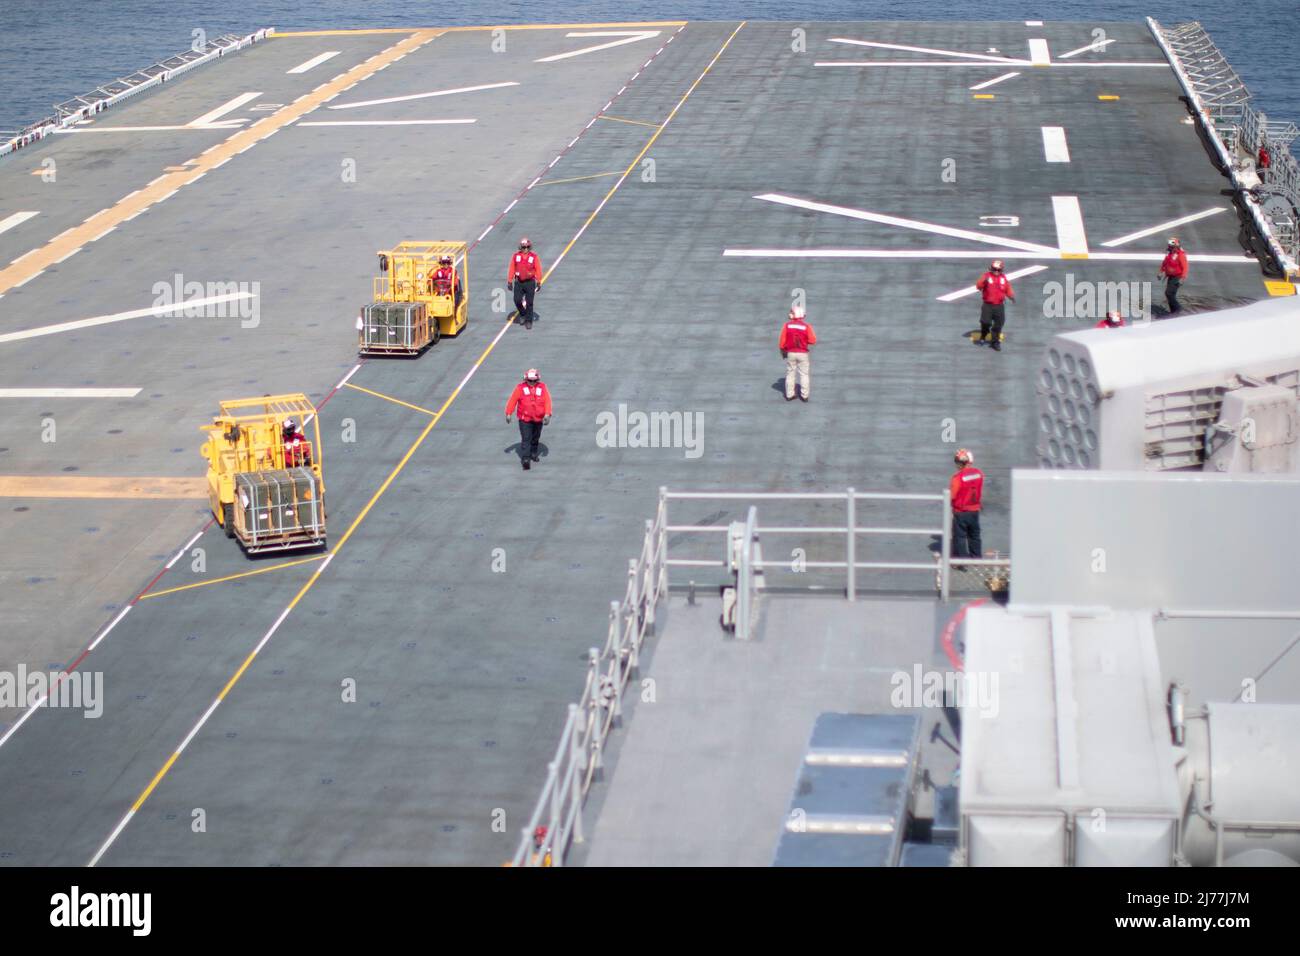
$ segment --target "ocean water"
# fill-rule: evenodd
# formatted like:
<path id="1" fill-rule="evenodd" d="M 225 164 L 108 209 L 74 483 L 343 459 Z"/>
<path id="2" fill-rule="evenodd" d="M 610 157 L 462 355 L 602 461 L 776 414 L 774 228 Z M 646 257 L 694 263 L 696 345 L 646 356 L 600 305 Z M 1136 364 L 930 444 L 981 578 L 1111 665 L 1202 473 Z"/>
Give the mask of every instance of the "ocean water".
<path id="1" fill-rule="evenodd" d="M 1295 0 L 1248 0 L 1236 3 L 1193 0 L 989 0 L 923 4 L 898 0 L 660 0 L 575 0 L 559 5 L 520 2 L 435 4 L 390 0 L 347 2 L 340 0 L 127 0 L 0 0 L 0 130 L 17 128 L 52 113 L 52 105 L 188 48 L 196 28 L 214 36 L 273 26 L 281 30 L 535 22 L 660 19 L 729 20 L 993 20 L 1140 21 L 1149 14 L 1165 25 L 1197 19 L 1205 26 L 1254 95 L 1255 104 L 1273 119 L 1300 121 L 1300 7 Z"/>

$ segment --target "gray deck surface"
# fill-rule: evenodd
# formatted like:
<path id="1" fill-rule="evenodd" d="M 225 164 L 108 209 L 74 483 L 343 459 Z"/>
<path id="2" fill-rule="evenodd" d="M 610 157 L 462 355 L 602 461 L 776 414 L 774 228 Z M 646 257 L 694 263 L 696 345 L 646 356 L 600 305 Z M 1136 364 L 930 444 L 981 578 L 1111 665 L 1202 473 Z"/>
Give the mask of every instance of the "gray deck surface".
<path id="1" fill-rule="evenodd" d="M 791 24 L 746 24 L 648 151 L 655 179 L 644 182 L 641 162 L 586 229 L 539 295 L 535 329 L 510 328 L 341 549 L 338 542 L 429 422 L 428 415 L 345 387 L 321 409 L 333 559 L 111 844 L 104 864 L 496 864 L 510 855 L 583 672 L 582 653 L 600 637 L 660 485 L 686 489 L 938 491 L 951 468 L 946 419 L 988 475 L 985 546 L 1006 548 L 1008 469 L 1035 462 L 1033 373 L 1044 342 L 1070 323 L 1042 317 L 1044 281 L 1153 279 L 1155 264 L 1060 260 L 1020 283 L 1002 355 L 970 346 L 978 303 L 935 299 L 975 280 L 996 247 L 757 201 L 767 191 L 973 230 L 983 215 L 1019 215 L 1016 239 L 1055 245 L 1051 195 L 1079 195 L 1092 244 L 1226 202 L 1166 68 L 816 68 L 817 60 L 918 59 L 917 54 L 828 43 L 832 36 L 1023 56 L 1027 36 L 1044 36 L 1057 53 L 1090 43 L 1093 24 L 808 24 L 808 53 L 791 52 Z M 144 318 L 0 345 L 4 386 L 143 387 L 133 400 L 0 399 L 0 474 L 201 476 L 198 429 L 222 399 L 301 389 L 321 402 L 356 361 L 352 320 L 369 293 L 375 250 L 406 238 L 474 240 L 539 173 L 545 173 L 471 253 L 471 324 L 416 361 L 367 361 L 350 382 L 428 409 L 440 409 L 506 321 L 491 305 L 516 238 L 527 233 L 550 266 L 632 160 L 711 61 L 737 23 L 690 23 L 614 102 L 600 119 L 549 170 L 545 169 L 672 33 L 547 65 L 533 60 L 594 42 L 547 30 L 509 32 L 507 53 L 492 53 L 488 33 L 448 33 L 359 84 L 330 105 L 513 80 L 521 86 L 307 115 L 306 120 L 476 117 L 473 126 L 287 127 L 0 299 L 0 333 L 151 306 L 154 283 L 185 280 L 260 282 L 260 326 L 244 330 L 237 319 Z M 0 863 L 84 864 L 96 853 L 319 566 L 308 564 L 140 601 L 78 667 L 105 674 L 105 716 L 41 709 L 0 748 Z M 25 499 L 0 507 L 0 667 L 69 665 L 207 520 L 204 502 Z M 0 236 L 0 262 L 23 254 L 232 134 L 204 131 L 66 134 L 0 161 L 0 217 L 22 209 L 42 214 Z M 101 115 L 96 126 L 180 125 L 248 90 L 264 94 L 228 119 L 262 103 L 286 104 L 401 39 L 386 35 L 273 39 Z M 636 409 L 705 412 L 704 453 L 597 446 L 595 416 L 623 402 Z M 557 403 L 541 466 L 522 474 L 500 409 L 526 367 L 539 366 Z M 781 401 L 775 338 L 795 287 L 804 289 L 820 339 L 810 404 Z M 981 259 L 724 259 L 725 247 L 981 249 Z M 1195 265 L 1183 300 L 1203 308 L 1266 294 L 1254 264 Z M 150 587 L 157 591 L 279 563 L 249 559 L 209 527 L 201 575 L 188 555 Z M 1188 251 L 1239 254 L 1234 213 L 1178 228 Z M 1142 26 L 1113 23 L 1109 51 L 1072 60 L 1156 61 L 1160 55 Z M 1065 126 L 1073 162 L 1044 164 L 1040 126 Z M 1012 69 L 1023 73 L 974 101 L 968 86 Z M 327 49 L 342 53 L 306 75 L 285 71 Z M 57 159 L 57 183 L 31 175 L 45 156 Z M 39 440 L 48 412 L 58 421 L 57 443 Z M 492 573 L 494 548 L 506 549 L 508 573 Z M 358 703 L 341 702 L 341 683 L 356 680 Z M 939 180 L 947 158 L 957 160 L 958 182 Z M 194 809 L 206 811 L 207 832 L 191 832 Z M 354 184 L 339 175 L 345 159 L 357 161 Z M 1161 233 L 1131 247 L 1160 252 Z M 789 784 L 764 797 L 783 808 Z"/>

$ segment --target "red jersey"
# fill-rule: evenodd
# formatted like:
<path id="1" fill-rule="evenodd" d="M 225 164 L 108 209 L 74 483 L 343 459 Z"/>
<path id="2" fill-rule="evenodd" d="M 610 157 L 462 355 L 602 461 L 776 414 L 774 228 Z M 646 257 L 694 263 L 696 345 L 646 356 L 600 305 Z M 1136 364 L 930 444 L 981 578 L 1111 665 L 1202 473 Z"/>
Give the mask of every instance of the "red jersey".
<path id="1" fill-rule="evenodd" d="M 451 295 L 459 285 L 459 277 L 454 267 L 444 266 L 437 269 L 430 278 L 431 290 L 440 295 Z"/>
<path id="2" fill-rule="evenodd" d="M 514 253 L 511 257 L 508 271 L 507 282 L 512 283 L 517 279 L 521 280 L 540 279 L 543 271 L 540 259 L 533 251 L 521 251 Z"/>
<path id="3" fill-rule="evenodd" d="M 779 341 L 779 348 L 783 351 L 798 353 L 806 353 L 809 346 L 817 343 L 816 335 L 811 324 L 804 320 L 792 320 L 785 324 L 781 331 Z"/>
<path id="4" fill-rule="evenodd" d="M 516 386 L 506 405 L 505 414 L 510 417 L 518 407 L 518 416 L 521 421 L 539 421 L 552 414 L 552 405 L 549 390 L 541 381 L 533 382 L 524 381 Z"/>
<path id="5" fill-rule="evenodd" d="M 1266 146 L 1261 146 L 1258 155 L 1258 167 L 1261 169 L 1266 169 L 1270 167 L 1271 163 L 1271 156 L 1269 151 Z"/>
<path id="6" fill-rule="evenodd" d="M 984 476 L 980 469 L 967 465 L 954 474 L 950 481 L 951 508 L 955 512 L 978 512 L 981 507 L 982 489 Z"/>
<path id="7" fill-rule="evenodd" d="M 1188 260 L 1186 254 L 1180 247 L 1168 253 L 1163 261 L 1160 272 L 1166 276 L 1174 278 L 1185 278 L 1188 271 Z"/>
<path id="8" fill-rule="evenodd" d="M 1121 317 L 1119 323 L 1112 325 L 1108 320 L 1104 318 L 1095 325 L 1094 328 L 1116 328 L 1125 326 L 1125 320 Z"/>
<path id="9" fill-rule="evenodd" d="M 985 272 L 977 282 L 976 287 L 982 292 L 984 304 L 1001 305 L 1007 297 L 1014 299 L 1014 293 L 1011 283 L 1003 273 Z"/>

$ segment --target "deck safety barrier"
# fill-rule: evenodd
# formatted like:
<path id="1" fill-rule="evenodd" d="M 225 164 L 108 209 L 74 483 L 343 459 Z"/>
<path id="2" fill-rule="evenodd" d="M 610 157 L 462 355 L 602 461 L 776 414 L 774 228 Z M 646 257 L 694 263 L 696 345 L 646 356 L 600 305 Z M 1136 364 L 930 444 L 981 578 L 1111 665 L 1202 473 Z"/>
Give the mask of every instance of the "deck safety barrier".
<path id="1" fill-rule="evenodd" d="M 942 494 L 867 493 L 849 488 L 842 492 L 809 493 L 671 492 L 661 487 L 654 520 L 647 520 L 640 556 L 628 562 L 627 583 L 622 601 L 611 602 L 607 634 L 603 649 L 589 648 L 586 679 L 577 703 L 571 705 L 543 786 L 511 862 L 515 866 L 562 866 L 572 844 L 584 842 L 582 811 L 588 791 L 601 772 L 606 738 L 622 715 L 624 690 L 637 675 L 643 642 L 654 631 L 657 603 L 668 593 L 670 568 L 711 568 L 734 573 L 737 590 L 737 639 L 748 638 L 757 577 L 765 567 L 789 567 L 789 561 L 763 561 L 758 544 L 763 535 L 842 536 L 844 560 L 805 562 L 808 568 L 843 571 L 845 597 L 856 600 L 860 571 L 907 571 L 934 575 L 934 588 L 947 601 L 955 573 L 997 577 L 1004 588 L 1010 573 L 1010 558 L 950 558 L 952 528 L 950 499 L 946 487 Z M 860 536 L 938 536 L 941 549 L 933 561 L 858 561 Z M 843 502 L 844 524 L 761 526 L 757 503 L 765 501 L 806 503 Z M 934 507 L 936 526 L 904 527 L 859 526 L 858 503 L 870 501 L 913 502 Z M 702 500 L 744 502 L 748 504 L 738 528 L 729 525 L 673 525 L 669 518 L 670 503 Z M 719 535 L 721 556 L 714 560 L 669 557 L 670 535 Z M 537 838 L 538 827 L 545 827 L 545 835 Z"/>
<path id="2" fill-rule="evenodd" d="M 1176 75 L 1194 116 L 1238 192 L 1243 208 L 1253 221 L 1273 257 L 1289 278 L 1300 272 L 1300 163 L 1290 149 L 1300 131 L 1294 122 L 1273 122 L 1251 106 L 1249 90 L 1198 21 L 1165 28 L 1152 18 L 1146 18 L 1149 28 Z M 1262 143 L 1268 145 L 1271 161 L 1267 170 L 1257 170 L 1254 160 Z"/>

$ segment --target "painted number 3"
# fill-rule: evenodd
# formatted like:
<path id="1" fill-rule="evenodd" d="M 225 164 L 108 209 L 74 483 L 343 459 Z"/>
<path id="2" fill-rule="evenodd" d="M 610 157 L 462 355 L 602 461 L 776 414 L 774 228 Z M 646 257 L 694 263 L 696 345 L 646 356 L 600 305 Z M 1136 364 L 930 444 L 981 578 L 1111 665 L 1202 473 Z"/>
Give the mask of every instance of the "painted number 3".
<path id="1" fill-rule="evenodd" d="M 986 215 L 980 217 L 979 224 L 982 227 L 1018 227 L 1020 223 L 1019 217 L 1011 215 Z"/>

